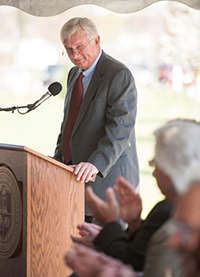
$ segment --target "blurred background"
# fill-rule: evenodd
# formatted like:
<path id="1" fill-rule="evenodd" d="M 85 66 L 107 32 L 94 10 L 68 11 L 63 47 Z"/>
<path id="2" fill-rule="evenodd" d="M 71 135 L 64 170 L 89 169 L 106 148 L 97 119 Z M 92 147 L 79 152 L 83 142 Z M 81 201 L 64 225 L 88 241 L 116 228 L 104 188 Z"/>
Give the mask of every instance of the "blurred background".
<path id="1" fill-rule="evenodd" d="M 118 14 L 94 5 L 83 5 L 72 8 L 58 15 L 50 17 L 35 17 L 12 7 L 0 6 L 0 108 L 28 105 L 34 102 L 47 92 L 49 84 L 58 80 L 63 86 L 63 90 L 58 96 L 52 97 L 32 112 L 21 116 L 15 109 L 14 113 L 10 112 L 0 111 L 0 143 L 20 145 L 24 145 L 45 155 L 53 155 L 63 116 L 63 102 L 66 91 L 66 84 L 67 74 L 72 65 L 69 59 L 62 56 L 63 47 L 60 41 L 60 29 L 65 22 L 75 16 L 85 16 L 94 21 L 101 37 L 101 45 L 104 51 L 126 64 L 133 73 L 138 91 L 138 112 L 136 124 L 136 132 L 138 153 L 140 166 L 140 190 L 143 201 L 143 219 L 154 204 L 163 198 L 152 175 L 152 169 L 148 166 L 148 162 L 153 156 L 153 150 L 154 142 L 152 134 L 155 129 L 168 120 L 179 117 L 199 120 L 200 116 L 200 12 L 177 2 L 163 1 L 165 2 L 156 3 L 138 12 L 127 14 Z M 20 111 L 25 112 L 26 108 Z"/>

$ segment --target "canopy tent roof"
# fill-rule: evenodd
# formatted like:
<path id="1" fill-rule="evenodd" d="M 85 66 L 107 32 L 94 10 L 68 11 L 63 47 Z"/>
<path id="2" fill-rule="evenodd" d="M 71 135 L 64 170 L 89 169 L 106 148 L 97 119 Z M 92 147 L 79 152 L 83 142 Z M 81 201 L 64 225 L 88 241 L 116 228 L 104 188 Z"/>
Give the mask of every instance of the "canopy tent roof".
<path id="1" fill-rule="evenodd" d="M 63 12 L 73 7 L 80 5 L 86 4 L 97 5 L 105 8 L 114 12 L 123 13 L 130 13 L 135 12 L 144 8 L 156 2 L 164 1 L 162 0 L 0 0 L 0 5 L 7 5 L 15 7 L 23 11 L 36 16 L 52 16 Z M 192 8 L 196 9 L 200 9 L 200 0 L 171 0 L 169 1 L 179 2 L 187 5 Z"/>

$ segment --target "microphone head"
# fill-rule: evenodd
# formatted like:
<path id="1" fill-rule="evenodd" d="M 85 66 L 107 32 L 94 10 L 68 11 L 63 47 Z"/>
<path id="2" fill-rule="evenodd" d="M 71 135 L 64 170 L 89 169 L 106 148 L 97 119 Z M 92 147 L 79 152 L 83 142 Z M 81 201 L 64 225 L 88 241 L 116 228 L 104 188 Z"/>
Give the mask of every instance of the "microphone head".
<path id="1" fill-rule="evenodd" d="M 48 90 L 51 94 L 51 95 L 55 96 L 55 95 L 59 94 L 62 89 L 62 85 L 58 82 L 53 82 L 55 83 L 50 84 L 48 88 Z"/>

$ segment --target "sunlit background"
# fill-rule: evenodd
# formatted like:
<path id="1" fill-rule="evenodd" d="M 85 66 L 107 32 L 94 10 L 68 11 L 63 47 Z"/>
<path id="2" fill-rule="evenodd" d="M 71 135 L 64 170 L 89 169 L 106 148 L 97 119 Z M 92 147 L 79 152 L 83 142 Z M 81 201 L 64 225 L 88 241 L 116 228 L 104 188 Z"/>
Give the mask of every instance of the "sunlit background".
<path id="1" fill-rule="evenodd" d="M 62 25 L 71 18 L 77 16 L 85 16 L 94 21 L 101 37 L 101 45 L 104 51 L 126 64 L 131 70 L 134 76 L 138 92 L 138 114 L 136 124 L 136 132 L 138 153 L 140 165 L 140 189 L 143 202 L 143 218 L 156 202 L 163 198 L 157 187 L 154 179 L 151 175 L 152 170 L 148 165 L 148 161 L 153 155 L 153 142 L 152 131 L 166 121 L 178 117 L 191 118 L 199 120 L 200 116 L 200 11 L 192 9 L 182 4 L 166 2 L 156 3 L 136 13 L 124 14 L 115 13 L 94 5 L 82 5 L 71 9 L 59 15 L 50 17 L 35 17 L 12 7 L 0 6 L 0 108 L 25 106 L 34 102 L 47 92 L 49 84 L 58 80 L 63 86 L 62 92 L 57 96 L 50 98 L 33 111 L 23 116 L 16 111 L 10 112 L 0 111 L 0 143 L 23 145 L 46 155 L 53 155 L 63 115 L 63 101 L 66 90 L 66 80 L 68 71 L 72 65 L 69 60 L 62 56 L 62 46 L 59 35 Z M 25 112 L 26 108 L 20 111 Z"/>

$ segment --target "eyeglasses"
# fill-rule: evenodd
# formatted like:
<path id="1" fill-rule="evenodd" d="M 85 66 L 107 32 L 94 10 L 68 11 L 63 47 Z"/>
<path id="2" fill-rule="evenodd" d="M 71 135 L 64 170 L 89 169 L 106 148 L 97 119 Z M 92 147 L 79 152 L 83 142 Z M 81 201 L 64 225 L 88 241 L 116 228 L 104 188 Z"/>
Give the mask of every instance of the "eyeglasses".
<path id="1" fill-rule="evenodd" d="M 88 43 L 87 45 L 81 45 L 77 46 L 77 48 L 75 50 L 71 48 L 67 48 L 65 52 L 64 50 L 62 53 L 63 56 L 68 56 L 66 55 L 73 56 L 75 53 L 82 54 L 86 48 L 91 42 L 93 39 L 91 39 Z"/>

